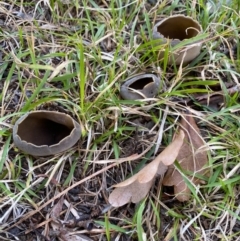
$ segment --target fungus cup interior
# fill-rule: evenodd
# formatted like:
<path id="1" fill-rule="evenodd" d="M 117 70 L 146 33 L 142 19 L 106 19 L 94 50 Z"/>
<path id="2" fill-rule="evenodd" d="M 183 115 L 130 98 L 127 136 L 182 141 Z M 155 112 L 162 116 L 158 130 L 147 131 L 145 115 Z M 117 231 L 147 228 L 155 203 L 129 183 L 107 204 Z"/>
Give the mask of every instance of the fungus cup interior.
<path id="1" fill-rule="evenodd" d="M 144 78 L 139 79 L 128 86 L 130 87 L 130 88 L 138 90 L 143 89 L 147 84 L 155 82 L 152 80 L 154 79 L 150 77 L 146 77 Z"/>
<path id="2" fill-rule="evenodd" d="M 70 135 L 70 134 L 74 128 L 74 125 L 70 118 L 65 118 L 61 115 L 47 114 L 37 113 L 33 113 L 25 118 L 19 125 L 17 133 L 21 140 L 31 143 L 38 146 L 45 145 L 51 146 L 56 144 L 66 137 Z"/>
<path id="3" fill-rule="evenodd" d="M 157 31 L 161 34 L 166 38 L 173 39 L 177 39 L 182 40 L 191 38 L 197 36 L 200 30 L 201 32 L 201 27 L 193 20 L 189 18 L 187 18 L 183 16 L 176 16 L 178 17 L 173 17 L 169 18 L 164 21 L 157 27 Z"/>

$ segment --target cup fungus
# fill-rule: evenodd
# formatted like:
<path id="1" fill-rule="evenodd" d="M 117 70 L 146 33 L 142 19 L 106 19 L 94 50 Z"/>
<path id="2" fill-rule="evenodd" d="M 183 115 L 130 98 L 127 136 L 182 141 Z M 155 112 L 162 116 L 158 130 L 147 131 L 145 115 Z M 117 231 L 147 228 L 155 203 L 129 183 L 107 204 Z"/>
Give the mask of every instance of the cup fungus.
<path id="1" fill-rule="evenodd" d="M 132 100 L 148 98 L 152 98 L 153 97 L 157 94 L 160 84 L 160 80 L 156 75 L 152 74 L 141 74 L 128 78 L 125 82 L 121 87 L 120 90 L 120 95 L 121 95 L 123 99 Z"/>
<path id="2" fill-rule="evenodd" d="M 164 19 L 156 24 L 153 28 L 153 39 L 160 39 L 162 40 L 160 44 L 166 45 L 169 42 L 170 48 L 168 59 L 169 65 L 174 63 L 178 65 L 182 63 L 187 64 L 199 55 L 202 45 L 201 41 L 194 41 L 190 43 L 186 44 L 178 49 L 171 52 L 171 48 L 180 43 L 181 41 L 195 37 L 202 32 L 202 28 L 200 24 L 196 21 L 190 17 L 182 15 L 174 15 Z M 159 56 L 162 60 L 165 51 L 160 50 Z"/>
<path id="3" fill-rule="evenodd" d="M 80 125 L 76 122 L 73 118 L 66 114 L 53 111 L 35 111 L 27 113 L 19 119 L 18 119 L 13 128 L 13 139 L 16 146 L 23 151 L 34 156 L 46 156 L 56 154 L 65 151 L 70 148 L 79 140 L 81 133 Z"/>

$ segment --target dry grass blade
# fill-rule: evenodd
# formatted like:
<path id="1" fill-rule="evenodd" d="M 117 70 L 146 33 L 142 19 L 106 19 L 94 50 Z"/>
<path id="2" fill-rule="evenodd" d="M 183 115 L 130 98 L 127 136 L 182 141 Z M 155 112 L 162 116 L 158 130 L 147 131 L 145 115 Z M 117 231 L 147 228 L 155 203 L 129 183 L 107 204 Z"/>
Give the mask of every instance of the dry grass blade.
<path id="1" fill-rule="evenodd" d="M 182 146 L 177 157 L 177 159 L 180 164 L 182 169 L 188 171 L 193 172 L 194 174 L 198 173 L 199 174 L 204 174 L 207 170 L 203 170 L 203 166 L 208 162 L 206 151 L 199 150 L 205 143 L 200 135 L 200 131 L 193 117 L 191 116 L 184 116 L 181 121 L 181 126 L 180 128 L 184 131 L 185 135 L 184 141 Z M 190 196 L 190 191 L 183 179 L 181 173 L 176 169 L 174 165 L 170 165 L 166 175 L 163 180 L 163 184 L 166 186 L 174 186 L 174 191 L 176 198 L 180 201 L 185 201 L 189 200 Z M 192 180 L 195 184 L 199 183 L 199 180 L 193 176 Z"/>
<path id="2" fill-rule="evenodd" d="M 128 157 L 119 159 L 118 162 L 116 162 L 106 167 L 105 167 L 89 176 L 75 183 L 46 202 L 37 209 L 30 212 L 15 223 L 11 226 L 5 229 L 8 230 L 14 227 L 25 220 L 29 218 L 40 211 L 41 210 L 53 201 L 60 197 L 64 195 L 69 191 L 75 187 L 96 176 L 113 167 L 118 165 L 123 162 L 136 160 L 140 158 L 145 154 L 148 152 L 151 147 L 150 145 L 150 147 L 140 154 L 135 154 Z M 115 160 L 112 160 L 113 162 L 117 160 Z"/>

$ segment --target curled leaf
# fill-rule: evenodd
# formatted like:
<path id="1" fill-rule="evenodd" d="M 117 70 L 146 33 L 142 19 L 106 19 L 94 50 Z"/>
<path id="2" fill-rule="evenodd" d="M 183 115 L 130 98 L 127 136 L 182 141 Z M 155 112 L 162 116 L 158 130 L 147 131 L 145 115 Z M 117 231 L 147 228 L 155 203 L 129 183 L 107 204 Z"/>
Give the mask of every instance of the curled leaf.
<path id="1" fill-rule="evenodd" d="M 167 170 L 167 166 L 174 162 L 183 143 L 184 136 L 185 136 L 183 131 L 180 131 L 179 133 L 172 143 L 167 146 L 165 150 L 160 153 L 152 162 L 147 165 L 141 170 L 130 178 L 118 184 L 113 186 L 117 188 L 109 195 L 109 202 L 112 206 L 117 207 L 121 206 L 129 202 L 137 203 L 143 199 L 148 193 L 154 181 L 157 174 L 163 176 Z"/>
<path id="2" fill-rule="evenodd" d="M 182 147 L 181 148 L 176 159 L 179 163 L 182 169 L 186 171 L 189 171 L 195 174 L 203 174 L 207 171 L 203 168 L 208 160 L 206 151 L 199 149 L 205 144 L 200 134 L 200 131 L 193 117 L 191 116 L 184 116 L 181 121 L 181 126 L 180 128 L 184 131 L 185 135 Z M 168 186 L 174 186 L 174 191 L 176 198 L 180 201 L 185 201 L 189 200 L 190 196 L 190 191 L 183 179 L 181 173 L 176 169 L 174 165 L 170 165 L 166 174 L 163 180 L 163 185 Z M 195 177 L 190 178 L 194 184 L 198 184 L 199 180 Z"/>

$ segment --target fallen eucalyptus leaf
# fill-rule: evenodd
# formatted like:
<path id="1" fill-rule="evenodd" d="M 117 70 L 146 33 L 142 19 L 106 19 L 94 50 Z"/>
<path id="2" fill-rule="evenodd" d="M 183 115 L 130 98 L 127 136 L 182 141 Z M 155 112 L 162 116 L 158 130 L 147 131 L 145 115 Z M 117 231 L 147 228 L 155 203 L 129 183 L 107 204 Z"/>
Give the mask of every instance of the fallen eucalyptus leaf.
<path id="1" fill-rule="evenodd" d="M 193 117 L 191 116 L 184 116 L 181 121 L 181 125 L 180 128 L 185 132 L 185 137 L 181 148 L 176 159 L 179 163 L 182 169 L 186 171 L 189 171 L 195 174 L 206 174 L 206 169 L 203 169 L 204 165 L 206 164 L 208 160 L 206 151 L 202 150 L 198 150 L 203 146 L 204 146 L 204 142 L 200 134 L 200 131 Z M 178 200 L 183 202 L 189 200 L 190 196 L 190 191 L 183 179 L 181 173 L 176 169 L 174 165 L 170 165 L 165 176 L 163 180 L 163 185 L 168 186 L 174 186 L 174 192 Z M 200 180 L 195 177 L 189 177 L 194 184 L 198 184 Z"/>
<path id="2" fill-rule="evenodd" d="M 115 188 L 109 197 L 109 202 L 112 206 L 117 207 L 122 206 L 129 202 L 137 203 L 143 199 L 148 193 L 154 181 L 157 174 L 163 176 L 167 169 L 167 165 L 171 165 L 175 160 L 182 145 L 183 145 L 183 141 L 185 134 L 181 129 L 179 133 L 172 143 L 169 144 L 152 162 L 147 165 L 141 170 L 139 172 L 128 179 L 118 184 L 114 185 Z"/>

